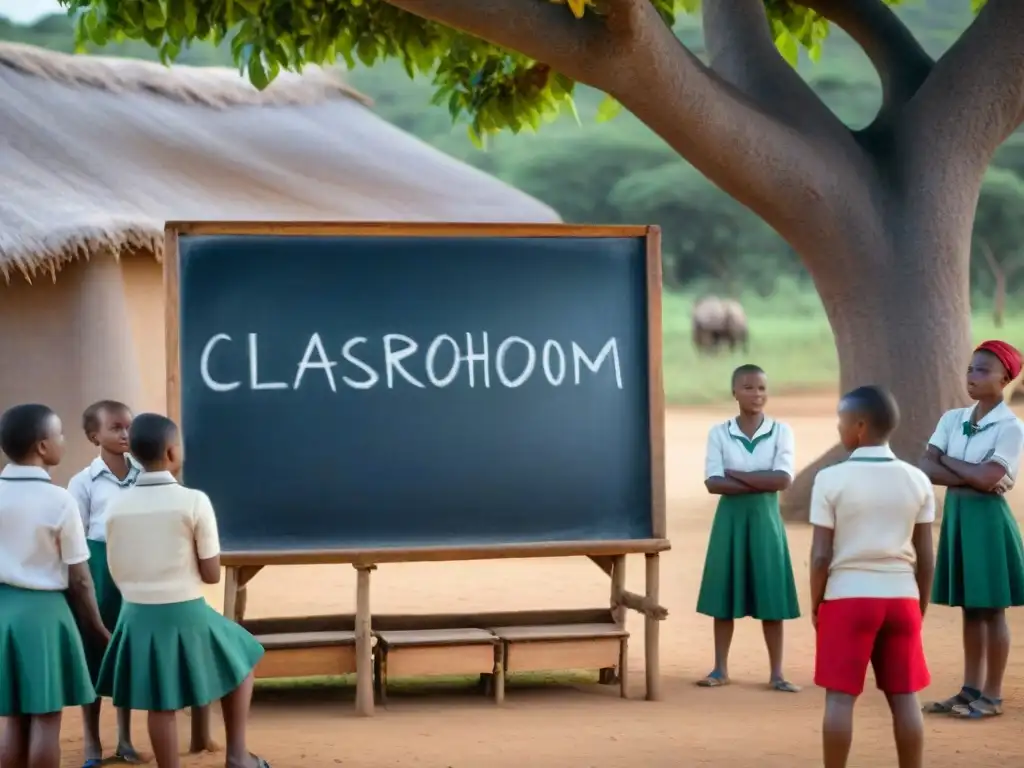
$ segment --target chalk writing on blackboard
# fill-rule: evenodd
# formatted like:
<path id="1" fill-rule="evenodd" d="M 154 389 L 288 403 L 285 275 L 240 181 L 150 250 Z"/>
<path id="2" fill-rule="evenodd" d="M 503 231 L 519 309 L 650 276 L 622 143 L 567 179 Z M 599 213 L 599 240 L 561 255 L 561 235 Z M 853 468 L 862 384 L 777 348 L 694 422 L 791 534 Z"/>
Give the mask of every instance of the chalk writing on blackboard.
<path id="1" fill-rule="evenodd" d="M 200 357 L 200 373 L 205 387 L 215 392 L 229 392 L 244 387 L 253 390 L 297 390 L 315 376 L 323 377 L 332 392 L 338 392 L 339 382 L 351 390 L 370 390 L 381 383 L 389 389 L 401 386 L 444 388 L 457 383 L 488 388 L 497 385 L 514 390 L 538 375 L 550 386 L 579 385 L 607 366 L 614 377 L 616 387 L 622 390 L 623 384 L 617 339 L 611 336 L 595 354 L 574 341 L 564 344 L 550 338 L 539 344 L 517 336 L 507 336 L 495 345 L 487 332 L 465 334 L 465 344 L 461 346 L 454 336 L 446 334 L 435 336 L 425 347 L 409 336 L 396 333 L 386 334 L 373 342 L 365 336 L 350 337 L 340 346 L 340 361 L 330 354 L 319 332 L 311 335 L 303 352 L 295 356 L 295 375 L 288 380 L 261 379 L 259 364 L 260 341 L 257 333 L 249 333 L 247 340 L 248 380 L 216 378 L 211 371 L 219 346 L 236 344 L 233 337 L 225 333 L 214 334 L 206 343 Z M 372 344 L 379 344 L 383 355 L 383 372 L 373 367 L 359 354 L 370 350 Z"/>

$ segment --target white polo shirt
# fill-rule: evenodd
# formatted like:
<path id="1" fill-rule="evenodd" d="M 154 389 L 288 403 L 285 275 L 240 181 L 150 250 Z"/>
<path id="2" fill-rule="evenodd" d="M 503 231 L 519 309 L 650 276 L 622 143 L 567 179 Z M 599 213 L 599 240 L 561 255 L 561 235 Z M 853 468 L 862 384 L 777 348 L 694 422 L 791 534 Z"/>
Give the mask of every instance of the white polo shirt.
<path id="1" fill-rule="evenodd" d="M 931 481 L 920 469 L 896 458 L 888 446 L 856 449 L 847 461 L 818 471 L 813 485 L 810 514 L 811 525 L 834 530 L 833 553 L 825 595 L 826 600 L 850 598 L 919 598 L 916 578 L 916 553 L 912 543 L 914 526 L 935 521 L 935 501 Z"/>
<path id="2" fill-rule="evenodd" d="M 112 502 L 107 514 L 107 555 L 110 572 L 125 601 L 140 604 L 167 604 L 193 600 L 203 596 L 203 583 L 199 573 L 197 557 L 204 560 L 220 555 L 219 533 L 212 504 L 204 492 L 179 485 L 169 472 L 141 472 L 134 487 L 122 493 Z"/>
<path id="3" fill-rule="evenodd" d="M 44 591 L 62 591 L 68 588 L 68 566 L 85 562 L 90 558 L 78 506 L 68 491 L 51 483 L 49 474 L 42 468 L 9 464 L 0 473 L 0 583 L 15 587 Z"/>
<path id="4" fill-rule="evenodd" d="M 1024 449 L 1024 426 L 1005 403 L 1001 403 L 972 427 L 971 420 L 975 406 L 947 411 L 940 419 L 929 443 L 950 457 L 974 464 L 993 462 L 1000 463 L 1008 473 L 1000 483 L 999 490 L 1004 491 L 1011 489 L 1015 483 Z"/>
<path id="5" fill-rule="evenodd" d="M 124 480 L 119 480 L 99 456 L 90 465 L 75 475 L 68 484 L 68 490 L 77 501 L 88 540 L 106 542 L 106 521 L 107 511 L 112 501 L 121 493 L 134 485 L 141 468 L 132 456 L 124 454 L 128 465 L 128 473 Z"/>
<path id="6" fill-rule="evenodd" d="M 762 423 L 752 438 L 748 438 L 739 428 L 735 418 L 711 428 L 708 435 L 705 466 L 705 479 L 724 476 L 727 469 L 746 472 L 763 471 L 782 471 L 793 477 L 795 473 L 795 443 L 792 431 L 788 425 L 765 416 Z"/>

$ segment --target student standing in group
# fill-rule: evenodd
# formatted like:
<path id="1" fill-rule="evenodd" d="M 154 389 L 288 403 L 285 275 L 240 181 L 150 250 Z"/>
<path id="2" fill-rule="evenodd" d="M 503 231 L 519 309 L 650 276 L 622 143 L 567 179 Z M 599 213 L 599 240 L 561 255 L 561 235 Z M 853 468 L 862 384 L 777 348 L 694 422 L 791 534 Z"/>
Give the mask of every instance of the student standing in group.
<path id="1" fill-rule="evenodd" d="M 5 768 L 60 768 L 60 720 L 65 707 L 88 704 L 96 698 L 72 607 L 84 632 L 102 646 L 110 638 L 100 616 L 88 564 L 89 550 L 76 501 L 66 490 L 52 484 L 48 470 L 59 464 L 65 448 L 60 418 L 45 405 L 29 404 L 12 407 L 0 416 L 0 448 L 10 461 L 0 474 L 0 718 L 8 718 L 0 750 L 0 764 Z"/>
<path id="2" fill-rule="evenodd" d="M 133 488 L 120 495 L 108 510 L 107 529 L 108 559 L 112 575 L 125 601 L 101 668 L 96 690 L 113 698 L 115 706 L 147 711 L 150 736 L 158 768 L 179 768 L 176 711 L 189 707 L 201 707 L 220 699 L 225 724 L 228 768 L 269 768 L 267 762 L 249 753 L 246 744 L 247 719 L 254 682 L 253 670 L 264 652 L 262 646 L 242 627 L 213 610 L 202 596 L 203 585 L 220 582 L 219 538 L 214 510 L 206 493 L 181 486 L 174 480 L 183 460 L 179 431 L 171 420 L 155 414 L 140 414 L 130 426 L 130 451 L 143 468 Z"/>
<path id="3" fill-rule="evenodd" d="M 786 534 L 779 512 L 778 493 L 790 486 L 794 473 L 794 439 L 790 427 L 763 414 L 767 396 L 767 377 L 762 369 L 751 364 L 738 367 L 732 375 L 732 392 L 739 406 L 739 415 L 710 429 L 707 445 L 705 482 L 708 492 L 720 496 L 710 536 L 697 607 L 697 612 L 714 618 L 715 668 L 697 684 L 702 687 L 719 687 L 729 683 L 728 658 L 736 619 L 750 616 L 761 621 L 770 663 L 769 686 L 776 691 L 793 692 L 800 690 L 783 676 L 783 621 L 799 617 L 799 608 Z"/>
<path id="4" fill-rule="evenodd" d="M 852 453 L 847 461 L 821 470 L 814 480 L 810 513 L 813 535 L 811 558 L 812 619 L 817 633 L 815 684 L 827 690 L 823 726 L 824 768 L 845 768 L 852 742 L 854 707 L 863 690 L 868 664 L 873 665 L 877 687 L 885 694 L 892 714 L 899 768 L 920 768 L 923 763 L 924 725 L 917 694 L 931 682 L 922 644 L 922 620 L 928 604 L 934 569 L 932 539 L 935 505 L 931 482 L 920 469 L 897 459 L 887 444 L 899 421 L 898 407 L 889 392 L 869 385 L 850 392 L 839 402 L 839 432 L 843 447 Z"/>
<path id="5" fill-rule="evenodd" d="M 90 554 L 89 563 L 101 617 L 107 629 L 113 633 L 121 610 L 122 598 L 111 577 L 107 563 L 106 516 L 111 503 L 120 493 L 133 486 L 140 470 L 129 453 L 128 434 L 133 415 L 126 404 L 111 400 L 103 400 L 89 406 L 83 414 L 82 425 L 87 439 L 99 449 L 99 455 L 91 464 L 73 477 L 67 488 L 78 503 L 85 529 Z M 85 768 L 99 768 L 103 759 L 100 729 L 101 698 L 83 707 Z M 131 710 L 120 708 L 117 712 L 117 743 L 115 759 L 136 765 L 142 761 L 131 741 Z M 94 684 L 105 650 L 86 641 L 86 653 Z"/>
<path id="6" fill-rule="evenodd" d="M 1003 341 L 986 341 L 975 350 L 967 370 L 967 390 L 975 406 L 951 410 L 941 417 L 920 464 L 933 483 L 947 487 L 939 544 L 932 602 L 963 609 L 964 678 L 960 692 L 945 700 L 928 704 L 924 711 L 934 714 L 948 714 L 975 719 L 1002 714 L 1002 684 L 1010 649 L 1010 635 L 1004 609 L 1024 604 L 1024 551 L 1019 527 L 1003 495 L 1015 483 L 1024 446 L 1024 427 L 1004 401 L 1003 390 L 1021 371 L 1021 354 Z"/>

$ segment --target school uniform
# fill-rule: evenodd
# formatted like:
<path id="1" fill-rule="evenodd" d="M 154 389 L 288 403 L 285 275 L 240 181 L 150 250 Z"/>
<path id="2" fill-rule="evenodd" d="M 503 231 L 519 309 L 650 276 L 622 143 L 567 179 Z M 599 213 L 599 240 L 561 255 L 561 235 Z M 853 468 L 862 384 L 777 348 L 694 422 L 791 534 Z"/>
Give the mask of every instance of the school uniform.
<path id="1" fill-rule="evenodd" d="M 69 483 L 68 490 L 78 503 L 85 530 L 90 557 L 89 564 L 101 618 L 107 630 L 113 632 L 121 610 L 122 597 L 111 577 L 107 561 L 106 526 L 107 512 L 113 500 L 124 491 L 133 486 L 142 468 L 127 454 L 128 472 L 124 480 L 119 480 L 99 456 L 87 467 L 73 477 Z M 87 641 L 86 651 L 91 673 L 95 681 L 98 674 L 104 650 Z"/>
<path id="2" fill-rule="evenodd" d="M 52 484 L 48 473 L 41 468 L 8 464 L 0 474 L 0 717 L 42 715 L 61 711 L 64 707 L 89 704 L 97 698 L 88 671 L 83 644 L 65 594 L 68 587 L 68 566 L 87 562 L 89 553 L 77 504 L 66 490 Z"/>
<path id="3" fill-rule="evenodd" d="M 932 601 L 939 604 L 966 608 L 995 609 L 1024 605 L 1024 548 L 1019 527 L 1003 495 L 1015 485 L 1024 446 L 1024 427 L 1007 405 L 1001 403 L 976 424 L 972 425 L 973 407 L 951 410 L 942 416 L 929 442 L 950 457 L 976 464 L 996 462 L 1008 470 L 996 492 L 986 493 L 964 487 L 949 488 L 946 493 L 938 547 Z"/>
<path id="4" fill-rule="evenodd" d="M 778 493 L 769 492 L 721 496 L 713 522 L 697 605 L 697 612 L 719 619 L 736 619 L 748 616 L 765 621 L 793 619 L 800 615 L 787 538 L 779 510 Z M 766 416 L 752 439 L 744 435 L 734 419 L 711 428 L 708 436 L 705 471 L 705 478 L 724 477 L 727 469 L 742 471 L 781 471 L 794 476 L 794 437 L 789 427 Z"/>
<path id="5" fill-rule="evenodd" d="M 216 519 L 210 500 L 203 492 L 180 486 L 169 472 L 140 473 L 135 486 L 119 496 L 108 509 L 107 526 L 108 561 L 111 574 L 124 599 L 121 615 L 102 663 L 97 685 L 100 695 L 112 697 L 115 706 L 146 711 L 168 711 L 207 705 L 236 689 L 252 671 L 264 652 L 262 647 L 244 628 L 213 610 L 202 596 L 203 585 L 196 560 L 218 556 L 220 549 Z"/>
<path id="6" fill-rule="evenodd" d="M 914 526 L 935 521 L 935 503 L 931 481 L 918 468 L 897 459 L 888 446 L 857 448 L 847 461 L 820 471 L 813 482 L 810 524 L 833 530 L 833 553 L 824 600 L 818 611 L 815 683 L 820 687 L 858 697 L 863 691 L 868 664 L 873 664 L 877 687 L 887 694 L 912 694 L 924 689 L 931 683 L 921 636 L 922 620 L 916 574 L 916 553 L 912 541 Z"/>

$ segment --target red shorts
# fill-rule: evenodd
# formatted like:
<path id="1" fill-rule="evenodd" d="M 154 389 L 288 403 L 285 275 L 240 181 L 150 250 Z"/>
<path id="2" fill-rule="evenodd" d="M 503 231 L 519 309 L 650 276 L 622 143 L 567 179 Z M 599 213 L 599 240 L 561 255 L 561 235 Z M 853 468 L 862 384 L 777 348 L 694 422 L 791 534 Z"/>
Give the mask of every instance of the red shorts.
<path id="1" fill-rule="evenodd" d="M 930 684 L 930 676 L 925 657 L 922 640 L 922 617 L 917 599 L 850 598 L 824 602 L 819 608 L 817 625 L 815 683 L 818 687 L 855 696 L 863 692 L 868 664 L 873 666 L 877 688 L 888 694 L 908 694 L 920 692 Z"/>

